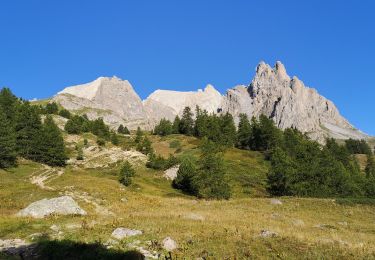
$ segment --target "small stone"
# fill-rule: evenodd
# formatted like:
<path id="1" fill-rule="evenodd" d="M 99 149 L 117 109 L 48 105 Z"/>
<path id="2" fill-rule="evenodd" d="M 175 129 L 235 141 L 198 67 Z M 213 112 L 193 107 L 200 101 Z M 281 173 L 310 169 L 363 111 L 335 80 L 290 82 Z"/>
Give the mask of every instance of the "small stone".
<path id="1" fill-rule="evenodd" d="M 165 250 L 170 251 L 172 251 L 176 249 L 177 247 L 177 243 L 170 237 L 166 237 L 162 242 L 162 246 Z"/>
<path id="2" fill-rule="evenodd" d="M 348 222 L 343 221 L 341 222 L 337 222 L 337 224 L 344 226 L 348 226 Z"/>
<path id="3" fill-rule="evenodd" d="M 278 233 L 272 231 L 266 230 L 262 230 L 260 234 L 261 237 L 266 238 L 270 238 L 277 237 L 278 235 Z"/>
<path id="4" fill-rule="evenodd" d="M 59 232 L 60 231 L 60 227 L 54 224 L 54 225 L 51 226 L 50 229 L 56 232 Z"/>
<path id="5" fill-rule="evenodd" d="M 120 240 L 124 239 L 125 237 L 129 237 L 139 235 L 143 234 L 141 233 L 143 232 L 139 230 L 135 230 L 119 227 L 121 228 L 116 228 L 111 235 L 114 238 Z"/>
<path id="6" fill-rule="evenodd" d="M 125 202 L 124 203 L 128 202 L 128 199 L 126 198 L 121 198 L 121 202 Z"/>
<path id="7" fill-rule="evenodd" d="M 183 216 L 185 217 L 183 218 L 187 219 L 199 221 L 203 221 L 205 218 L 202 216 L 198 214 L 193 213 L 189 213 Z"/>
<path id="8" fill-rule="evenodd" d="M 176 165 L 164 171 L 164 177 L 169 180 L 173 180 L 177 177 L 177 173 L 179 169 L 180 165 Z"/>
<path id="9" fill-rule="evenodd" d="M 66 224 L 65 227 L 66 229 L 75 230 L 73 229 L 78 229 L 82 228 L 82 225 L 77 223 L 68 223 L 70 224 Z"/>
<path id="10" fill-rule="evenodd" d="M 295 220 L 292 220 L 293 225 L 296 226 L 304 226 L 304 224 L 305 224 L 303 220 L 297 219 L 293 219 Z"/>
<path id="11" fill-rule="evenodd" d="M 271 199 L 270 202 L 272 205 L 282 205 L 283 204 L 282 201 L 281 201 L 278 199 Z"/>

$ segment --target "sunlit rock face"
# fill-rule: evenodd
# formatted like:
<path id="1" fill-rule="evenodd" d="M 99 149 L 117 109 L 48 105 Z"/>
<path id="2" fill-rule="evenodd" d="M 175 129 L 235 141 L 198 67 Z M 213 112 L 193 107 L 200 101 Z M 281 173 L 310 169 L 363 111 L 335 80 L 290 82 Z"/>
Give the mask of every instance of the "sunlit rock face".
<path id="1" fill-rule="evenodd" d="M 355 129 L 346 119 L 342 117 L 334 104 L 329 100 L 318 94 L 316 90 L 305 86 L 303 82 L 296 77 L 289 77 L 284 66 L 281 62 L 277 62 L 273 68 L 263 62 L 257 66 L 255 76 L 251 83 L 248 87 L 242 86 L 238 86 L 233 89 L 228 90 L 225 101 L 223 104 L 223 112 L 229 112 L 237 118 L 240 113 L 244 113 L 251 117 L 253 116 L 258 117 L 262 114 L 266 115 L 274 120 L 275 124 L 280 128 L 284 129 L 290 127 L 294 127 L 307 134 L 314 139 L 323 142 L 326 137 L 344 138 L 366 138 L 365 134 Z"/>
<path id="2" fill-rule="evenodd" d="M 163 90 L 157 90 L 150 95 L 145 101 L 146 102 L 154 101 L 159 103 L 171 109 L 175 115 L 181 115 L 185 107 L 188 106 L 194 110 L 196 106 L 199 106 L 202 110 L 206 110 L 210 113 L 217 113 L 217 109 L 220 108 L 224 97 L 211 85 L 207 85 L 205 89 L 203 90 L 184 92 L 179 91 Z"/>
<path id="3" fill-rule="evenodd" d="M 91 82 L 86 84 L 69 87 L 58 93 L 54 98 L 54 100 L 67 109 L 80 114 L 85 114 L 91 119 L 102 117 L 105 122 L 111 125 L 115 126 L 123 123 L 132 129 L 136 128 L 138 126 L 149 127 L 148 117 L 144 108 L 142 101 L 135 91 L 130 83 L 126 80 L 122 80 L 116 77 L 101 77 Z"/>
<path id="4" fill-rule="evenodd" d="M 144 129 L 151 129 L 163 118 L 173 120 L 176 115 L 181 116 L 184 108 L 189 106 L 194 114 L 196 105 L 210 113 L 220 114 L 229 112 L 234 116 L 236 124 L 241 113 L 247 114 L 249 118 L 263 114 L 272 119 L 279 128 L 284 129 L 290 127 L 294 127 L 307 134 L 313 139 L 323 142 L 327 136 L 342 139 L 351 138 L 360 139 L 368 136 L 353 127 L 346 119 L 341 116 L 338 110 L 331 101 L 318 94 L 316 90 L 305 86 L 303 82 L 296 77 L 290 77 L 282 63 L 277 61 L 274 68 L 262 62 L 256 68 L 255 75 L 249 86 L 239 85 L 229 89 L 224 96 L 210 84 L 203 90 L 185 92 L 168 90 L 156 90 L 146 99 L 142 101 L 128 81 L 113 77 L 101 77 L 90 83 L 65 88 L 55 96 L 54 100 L 67 109 L 79 114 L 85 114 L 91 119 L 102 117 L 104 121 L 114 127 L 124 123 L 128 128 L 134 129 L 139 126 Z"/>

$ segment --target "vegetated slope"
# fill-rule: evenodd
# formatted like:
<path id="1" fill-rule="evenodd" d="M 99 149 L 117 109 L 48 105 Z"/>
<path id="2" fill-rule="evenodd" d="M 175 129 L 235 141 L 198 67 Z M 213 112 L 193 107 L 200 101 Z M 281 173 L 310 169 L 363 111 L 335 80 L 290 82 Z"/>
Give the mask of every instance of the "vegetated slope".
<path id="1" fill-rule="evenodd" d="M 374 257 L 375 249 L 375 224 L 372 220 L 375 207 L 370 205 L 355 206 L 341 205 L 330 199 L 314 199 L 282 198 L 281 204 L 268 198 L 253 198 L 264 194 L 264 180 L 267 166 L 260 153 L 231 149 L 224 155 L 234 193 L 233 199 L 226 201 L 214 201 L 198 200 L 173 189 L 170 182 L 163 177 L 163 172 L 150 169 L 141 164 L 137 165 L 133 185 L 127 188 L 119 184 L 117 174 L 120 165 L 115 163 L 106 167 L 96 167 L 88 169 L 76 164 L 69 165 L 61 176 L 46 181 L 46 185 L 53 189 L 44 189 L 30 182 L 30 178 L 44 169 L 44 165 L 24 160 L 20 161 L 20 167 L 6 171 L 0 170 L 0 239 L 20 238 L 30 240 L 32 236 L 37 237 L 39 232 L 49 240 L 81 242 L 97 245 L 114 243 L 109 239 L 114 228 L 121 227 L 142 230 L 144 235 L 127 238 L 122 242 L 111 246 L 115 249 L 125 251 L 132 250 L 131 243 L 150 251 L 164 252 L 159 245 L 166 236 L 172 237 L 178 244 L 178 249 L 171 254 L 174 256 L 192 258 L 200 257 L 213 258 L 312 258 L 353 259 Z M 70 194 L 89 214 L 85 216 L 53 216 L 46 219 L 36 219 L 16 218 L 14 214 L 36 200 L 58 196 L 64 194 Z M 156 152 L 167 156 L 170 152 L 182 156 L 186 154 L 200 154 L 198 147 L 199 139 L 177 135 L 165 137 L 151 136 Z M 95 138 L 89 135 L 64 137 L 69 141 L 71 157 L 75 155 L 74 146 L 86 138 L 90 146 L 94 146 Z M 58 246 L 64 242 L 56 242 L 53 249 L 47 252 L 50 255 L 62 253 Z M 69 254 L 78 256 L 83 252 L 76 249 Z"/>

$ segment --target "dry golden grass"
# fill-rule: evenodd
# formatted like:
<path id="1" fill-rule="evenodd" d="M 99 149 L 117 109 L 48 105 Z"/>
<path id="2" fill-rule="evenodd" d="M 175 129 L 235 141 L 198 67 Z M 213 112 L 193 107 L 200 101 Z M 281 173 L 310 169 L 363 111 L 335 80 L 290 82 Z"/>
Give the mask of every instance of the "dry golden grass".
<path id="1" fill-rule="evenodd" d="M 283 205 L 272 205 L 269 198 L 258 198 L 266 192 L 260 188 L 266 165 L 260 154 L 232 149 L 225 156 L 231 174 L 237 174 L 238 182 L 247 181 L 249 185 L 242 186 L 234 183 L 234 198 L 228 201 L 212 201 L 198 200 L 173 189 L 168 181 L 163 178 L 161 172 L 139 167 L 133 185 L 128 188 L 122 186 L 117 182 L 116 169 L 102 170 L 87 170 L 68 168 L 62 176 L 48 183 L 55 191 L 42 190 L 29 182 L 28 178 L 40 165 L 26 161 L 21 162 L 19 168 L 8 172 L 0 171 L 0 238 L 26 238 L 31 234 L 39 232 L 49 234 L 53 239 L 54 233 L 49 227 L 53 224 L 59 225 L 63 231 L 65 239 L 90 243 L 97 241 L 106 242 L 116 227 L 124 227 L 143 230 L 143 235 L 128 239 L 116 247 L 126 251 L 128 242 L 139 240 L 144 247 L 148 248 L 146 241 L 155 241 L 159 243 L 168 235 L 177 241 L 179 248 L 173 255 L 182 258 L 193 259 L 197 257 L 205 257 L 211 259 L 275 259 L 348 259 L 375 258 L 375 235 L 374 206 L 358 205 L 351 206 L 338 204 L 332 199 L 281 198 Z M 58 196 L 67 191 L 84 193 L 100 202 L 100 206 L 114 213 L 114 215 L 99 214 L 92 203 L 76 200 L 89 214 L 85 216 L 55 216 L 40 220 L 13 217 L 16 212 L 30 203 L 42 198 Z M 170 152 L 169 143 L 170 139 L 163 140 L 152 137 L 159 152 L 166 155 Z M 259 236 L 262 230 L 277 232 L 278 236 L 274 238 L 264 238 Z M 183 140 L 185 150 L 193 148 L 195 140 Z M 65 226 L 72 223 L 80 224 L 82 228 L 70 230 Z M 150 249 L 161 250 L 156 242 Z M 243 180 L 239 177 L 245 174 L 248 178 Z M 256 181 L 259 177 L 259 187 Z M 128 201 L 122 202 L 123 197 Z"/>

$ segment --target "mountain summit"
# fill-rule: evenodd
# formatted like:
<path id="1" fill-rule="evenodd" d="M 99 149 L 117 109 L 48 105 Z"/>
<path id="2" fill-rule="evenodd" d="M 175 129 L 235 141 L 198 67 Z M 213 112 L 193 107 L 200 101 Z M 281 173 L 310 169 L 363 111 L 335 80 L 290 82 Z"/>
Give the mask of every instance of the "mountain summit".
<path id="1" fill-rule="evenodd" d="M 249 118 L 253 116 L 258 117 L 263 114 L 274 120 L 275 124 L 280 128 L 294 127 L 306 133 L 312 138 L 321 142 L 327 137 L 342 139 L 353 138 L 357 139 L 366 138 L 367 135 L 354 128 L 339 112 L 335 105 L 329 100 L 318 94 L 317 90 L 305 86 L 303 82 L 295 76 L 291 78 L 282 63 L 277 61 L 274 68 L 261 61 L 257 67 L 255 76 L 248 86 L 240 85 L 228 90 L 225 96 L 221 95 L 211 84 L 203 90 L 185 92 L 166 90 L 155 90 L 143 103 L 129 82 L 115 77 L 110 78 L 101 77 L 90 83 L 65 88 L 54 97 L 55 101 L 67 109 L 79 114 L 87 114 L 89 118 L 101 117 L 112 126 L 123 124 L 133 129 L 139 126 L 146 129 L 150 129 L 162 118 L 173 120 L 176 115 L 181 115 L 184 107 L 189 106 L 194 110 L 196 106 L 206 110 L 210 113 L 231 113 L 237 121 L 241 113 L 247 114 Z"/>

